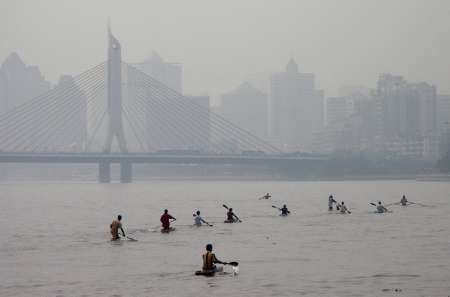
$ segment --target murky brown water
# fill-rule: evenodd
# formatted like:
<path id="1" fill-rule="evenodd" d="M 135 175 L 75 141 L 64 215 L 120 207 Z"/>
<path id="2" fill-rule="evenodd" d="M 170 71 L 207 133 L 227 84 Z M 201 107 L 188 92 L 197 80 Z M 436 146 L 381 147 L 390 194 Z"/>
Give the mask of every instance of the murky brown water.
<path id="1" fill-rule="evenodd" d="M 85 183 L 0 183 L 0 224 L 2 231 L 0 250 L 0 296 L 282 296 L 449 296 L 450 289 L 450 183 L 402 181 L 346 182 L 233 182 L 153 181 L 124 185 L 118 184 L 104 185 Z M 236 276 L 229 274 L 209 278 L 194 276 L 194 271 L 200 268 L 204 244 L 213 242 L 218 258 L 227 261 L 235 260 L 240 262 L 240 273 Z M 124 225 L 139 242 L 109 243 L 109 223 L 118 212 L 124 216 Z M 368 203 L 380 199 L 387 203 L 398 201 L 404 192 L 411 201 L 426 203 L 435 207 L 392 207 L 393 213 L 378 215 Z M 176 231 L 170 234 L 157 233 L 160 213 L 166 207 L 178 219 L 175 224 Z M 326 197 L 332 192 L 338 200 L 344 200 L 353 213 L 349 215 L 328 214 Z M 222 203 L 233 207 L 242 220 L 242 224 L 223 224 L 225 213 Z M 214 227 L 194 228 L 192 214 L 197 207 L 201 209 L 204 218 L 214 223 Z M 293 214 L 283 219 L 270 205 L 287 203 Z M 257 200 L 266 192 L 272 193 L 273 201 Z"/>

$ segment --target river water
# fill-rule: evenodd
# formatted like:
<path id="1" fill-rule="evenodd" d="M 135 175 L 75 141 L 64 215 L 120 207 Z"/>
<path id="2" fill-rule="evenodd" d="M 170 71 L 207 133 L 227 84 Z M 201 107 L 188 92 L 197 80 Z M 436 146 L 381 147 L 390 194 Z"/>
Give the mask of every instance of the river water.
<path id="1" fill-rule="evenodd" d="M 0 296 L 260 296 L 450 296 L 450 183 L 405 181 L 283 182 L 215 181 L 150 181 L 127 184 L 65 183 L 0 183 L 0 224 L 2 231 L 0 250 Z M 219 260 L 240 262 L 239 274 L 225 274 L 210 278 L 193 275 L 201 266 L 201 255 L 206 243 L 213 243 Z M 118 213 L 123 215 L 123 225 L 138 241 L 109 242 L 109 224 Z M 429 206 L 392 206 L 393 213 L 375 215 L 369 202 L 382 200 L 386 203 L 397 202 L 405 192 L 410 201 L 420 202 Z M 163 235 L 158 231 L 159 217 L 165 207 L 177 218 L 175 232 Z M 327 212 L 327 197 L 331 192 L 337 200 L 344 200 L 352 212 L 349 216 Z M 224 225 L 225 210 L 222 204 L 233 207 L 244 223 Z M 199 208 L 214 227 L 193 227 L 192 212 Z M 293 214 L 281 218 L 271 204 L 279 205 L 287 204 Z M 257 199 L 268 191 L 273 195 L 271 202 Z M 224 271 L 233 272 L 229 266 Z"/>

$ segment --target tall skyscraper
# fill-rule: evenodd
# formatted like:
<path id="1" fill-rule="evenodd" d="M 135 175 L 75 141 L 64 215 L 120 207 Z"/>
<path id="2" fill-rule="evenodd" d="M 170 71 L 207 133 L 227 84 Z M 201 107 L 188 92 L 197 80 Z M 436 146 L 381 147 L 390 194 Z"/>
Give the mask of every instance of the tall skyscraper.
<path id="1" fill-rule="evenodd" d="M 438 95 L 437 98 L 437 117 L 438 129 L 441 131 L 445 131 L 450 130 L 450 95 Z"/>
<path id="2" fill-rule="evenodd" d="M 185 110 L 189 113 L 189 118 L 196 119 L 196 125 L 199 127 L 193 130 L 190 129 L 184 125 L 181 127 L 184 131 L 183 132 L 188 138 L 194 140 L 195 146 L 190 149 L 201 151 L 208 151 L 210 144 L 210 114 L 209 116 L 210 108 L 210 96 L 185 96 L 186 99 L 192 107 L 190 110 Z"/>
<path id="3" fill-rule="evenodd" d="M 374 151 L 379 143 L 379 137 L 381 129 L 379 101 L 375 100 L 368 89 L 361 93 L 360 88 L 346 88 L 345 92 L 342 92 L 342 97 L 333 97 L 327 98 L 326 107 L 326 125 L 323 130 L 317 134 L 315 141 L 316 145 L 315 150 L 322 153 L 329 153 L 337 151 L 351 151 L 355 152 L 366 151 Z"/>
<path id="4" fill-rule="evenodd" d="M 8 97 L 7 99 L 8 91 L 7 78 L 6 74 L 2 71 L 0 69 L 0 115 L 8 110 Z"/>
<path id="5" fill-rule="evenodd" d="M 153 51 L 151 56 L 143 62 L 135 64 L 136 67 L 143 72 L 162 83 L 173 90 L 181 94 L 182 94 L 182 65 L 178 63 L 165 62 L 161 56 L 155 51 Z"/>
<path id="6" fill-rule="evenodd" d="M 337 126 L 341 127 L 344 125 L 345 121 L 351 114 L 353 110 L 352 109 L 353 105 L 347 97 L 330 97 L 326 99 L 325 109 L 326 119 L 326 125 L 333 126 Z"/>
<path id="7" fill-rule="evenodd" d="M 400 138 L 413 138 L 436 135 L 436 105 L 437 101 L 436 88 L 428 83 L 409 83 L 400 76 L 394 76 L 390 74 L 382 74 L 378 80 L 377 89 L 377 96 L 381 103 L 382 109 L 383 136 L 386 140 L 390 140 Z"/>
<path id="8" fill-rule="evenodd" d="M 53 114 L 47 115 L 50 117 L 60 118 L 65 118 L 65 127 L 55 127 L 50 125 L 47 129 L 53 129 L 55 130 L 54 134 L 59 135 L 53 139 L 51 144 L 55 150 L 65 151 L 70 150 L 79 152 L 84 149 L 87 139 L 87 99 L 85 93 L 76 85 L 72 76 L 68 75 L 64 75 L 60 77 L 58 84 L 54 87 L 64 90 L 72 90 L 63 97 L 57 100 L 62 101 L 55 104 L 55 110 Z"/>
<path id="9" fill-rule="evenodd" d="M 26 66 L 17 53 L 13 52 L 7 57 L 0 68 L 0 114 L 20 105 L 37 96 L 49 90 L 50 88 L 50 84 L 43 76 L 37 66 Z"/>
<path id="10" fill-rule="evenodd" d="M 244 83 L 236 89 L 221 96 L 221 101 L 220 112 L 223 117 L 240 127 L 263 139 L 267 139 L 268 133 L 268 99 L 267 95 L 255 88 L 250 83 Z"/>
<path id="11" fill-rule="evenodd" d="M 167 135 L 168 127 L 175 127 L 184 131 L 186 128 L 182 123 L 180 118 L 175 115 L 175 111 L 167 110 L 159 106 L 151 105 L 150 102 L 154 103 L 159 100 L 147 98 L 145 111 L 146 131 L 146 141 L 149 147 L 155 150 L 165 150 L 192 149 L 184 146 L 182 138 L 175 135 Z M 165 62 L 161 56 L 154 50 L 151 56 L 143 62 L 134 65 L 137 69 L 174 91 L 175 93 L 166 89 L 166 94 L 153 95 L 156 96 L 173 96 L 178 97 L 182 95 L 182 65 L 178 63 Z M 135 92 L 139 90 L 131 89 L 128 92 L 130 98 L 136 98 Z M 155 139 L 163 139 L 160 144 L 155 143 Z M 170 130 L 174 132 L 179 130 Z M 158 109 L 157 114 L 154 113 Z M 145 96 L 152 96 L 150 94 Z"/>
<path id="12" fill-rule="evenodd" d="M 315 89 L 315 78 L 314 74 L 308 73 L 299 73 L 298 66 L 292 58 L 287 64 L 285 72 L 276 73 L 271 76 L 271 90 L 269 114 L 270 128 L 270 135 L 271 139 L 288 151 L 311 151 L 313 146 L 313 135 L 323 127 L 323 91 Z"/>
<path id="13" fill-rule="evenodd" d="M 162 102 L 164 100 L 173 100 L 170 98 L 154 99 L 149 96 L 148 99 L 146 122 L 148 128 L 146 131 L 146 137 L 147 145 L 154 151 L 208 151 L 209 147 L 210 126 L 209 109 L 209 96 L 185 96 L 176 98 L 176 101 L 183 100 L 182 107 L 174 110 L 168 109 L 169 104 Z"/>

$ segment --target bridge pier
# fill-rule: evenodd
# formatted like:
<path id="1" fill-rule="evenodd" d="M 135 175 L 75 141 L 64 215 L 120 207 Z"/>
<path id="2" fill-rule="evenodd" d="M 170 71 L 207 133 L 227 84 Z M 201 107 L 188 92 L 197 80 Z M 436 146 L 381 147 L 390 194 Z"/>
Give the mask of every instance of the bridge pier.
<path id="1" fill-rule="evenodd" d="M 131 183 L 132 181 L 132 163 L 128 161 L 124 161 L 120 162 L 120 179 L 121 183 Z"/>
<path id="2" fill-rule="evenodd" d="M 100 162 L 99 165 L 99 172 L 98 179 L 100 183 L 109 183 L 111 180 L 111 167 L 109 162 Z"/>

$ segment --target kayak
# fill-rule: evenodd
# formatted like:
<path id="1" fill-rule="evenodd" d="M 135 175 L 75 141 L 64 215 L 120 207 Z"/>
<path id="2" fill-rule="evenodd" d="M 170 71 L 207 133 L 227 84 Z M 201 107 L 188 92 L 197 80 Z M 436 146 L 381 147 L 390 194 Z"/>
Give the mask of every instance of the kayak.
<path id="1" fill-rule="evenodd" d="M 210 276 L 214 276 L 216 272 L 223 272 L 223 267 L 221 266 L 219 266 L 214 269 L 210 270 L 201 270 L 195 271 L 195 275 Z"/>
<path id="2" fill-rule="evenodd" d="M 210 276 L 210 277 L 215 275 L 216 271 L 214 270 L 205 271 L 201 270 L 197 270 L 199 271 L 195 271 L 195 275 L 197 275 Z"/>
<path id="3" fill-rule="evenodd" d="M 329 211 L 328 214 L 341 214 L 340 210 L 332 210 L 334 211 Z"/>
<path id="4" fill-rule="evenodd" d="M 110 240 L 111 243 L 116 244 L 121 244 L 123 242 L 136 242 L 139 240 L 132 238 L 127 238 L 121 237 L 118 239 L 114 240 Z"/>
<path id="5" fill-rule="evenodd" d="M 239 221 L 231 220 L 225 220 L 224 223 L 236 223 Z"/>
<path id="6" fill-rule="evenodd" d="M 169 227 L 169 229 L 161 229 L 161 233 L 168 233 L 174 231 L 175 231 L 176 228 L 174 227 Z"/>
<path id="7" fill-rule="evenodd" d="M 278 216 L 286 217 L 289 215 L 287 214 L 281 214 Z"/>
<path id="8" fill-rule="evenodd" d="M 383 212 L 374 211 L 375 214 L 381 214 L 388 213 L 392 213 L 392 211 L 390 210 Z"/>

